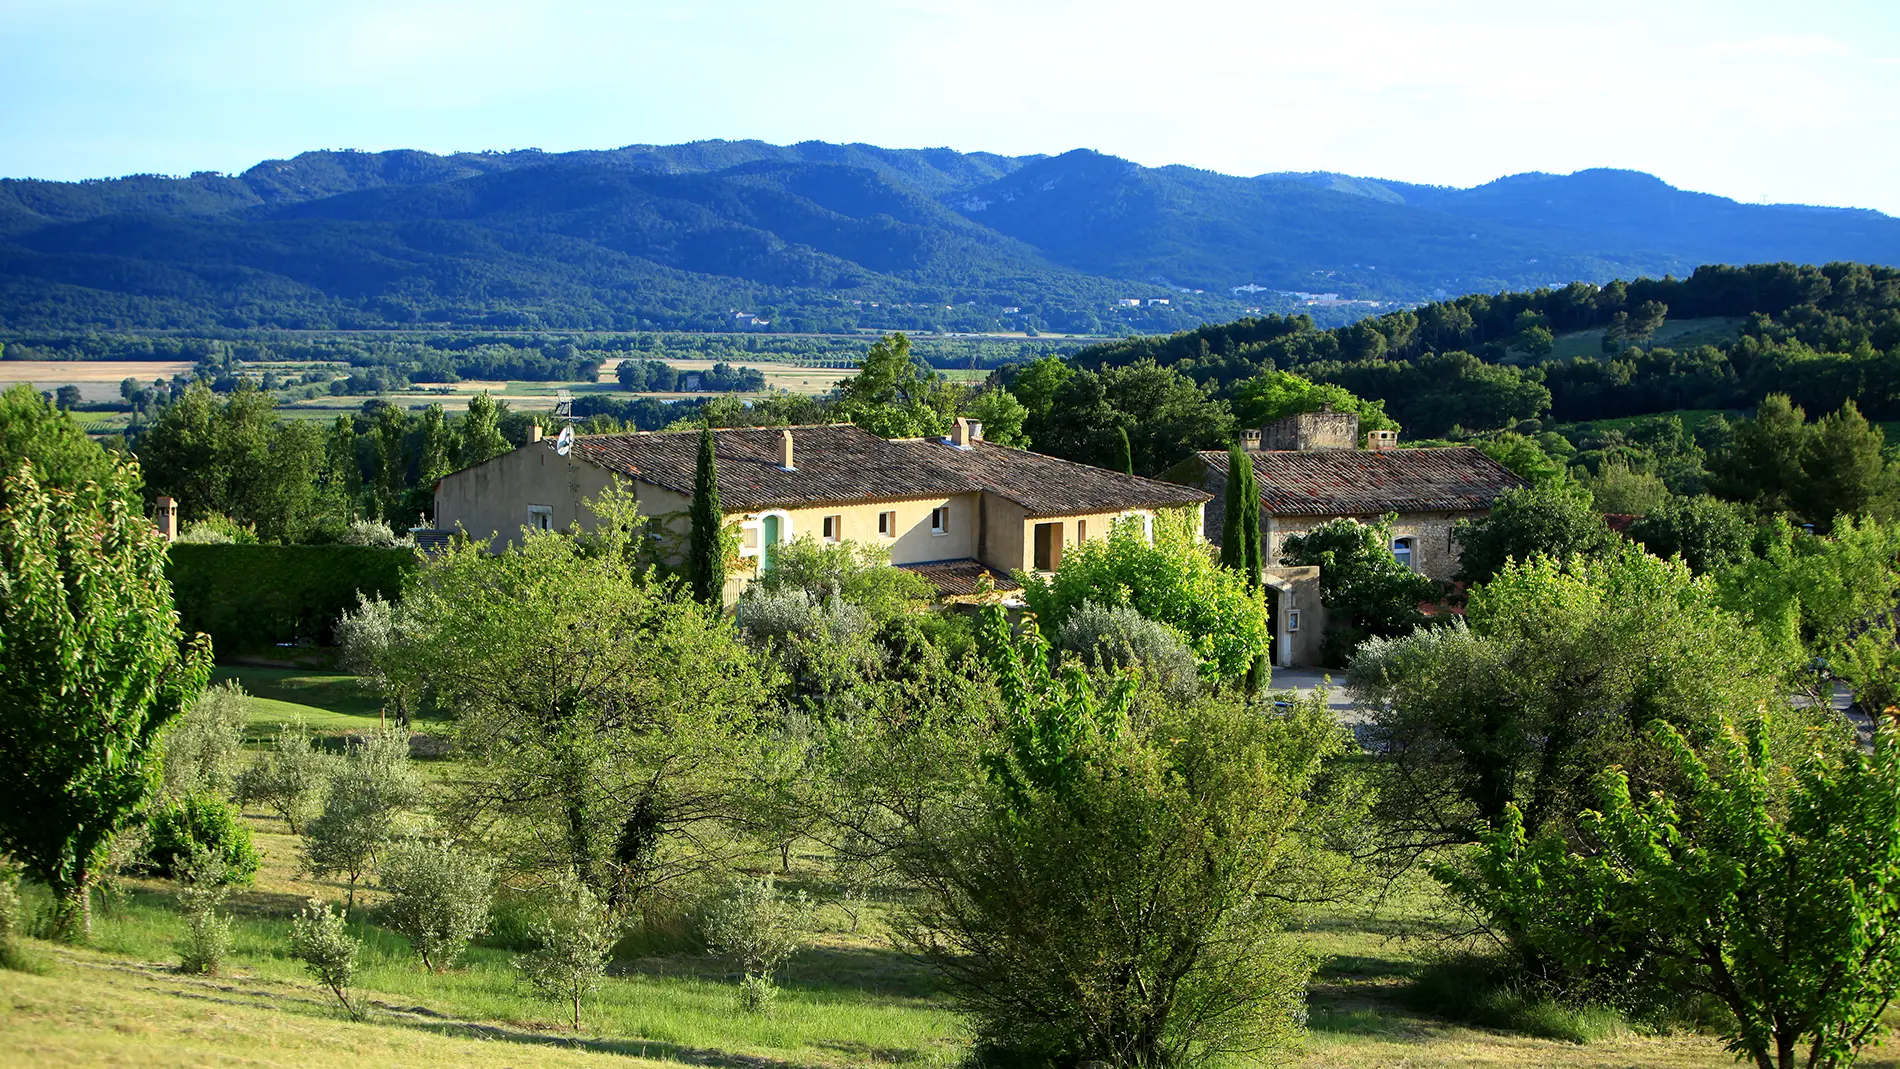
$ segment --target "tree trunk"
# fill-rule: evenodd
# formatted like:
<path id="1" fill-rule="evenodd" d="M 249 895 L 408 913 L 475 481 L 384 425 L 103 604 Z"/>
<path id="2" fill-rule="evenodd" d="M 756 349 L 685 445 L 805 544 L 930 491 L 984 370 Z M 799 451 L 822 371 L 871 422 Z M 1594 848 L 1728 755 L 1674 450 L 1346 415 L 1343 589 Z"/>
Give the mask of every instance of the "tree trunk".
<path id="1" fill-rule="evenodd" d="M 1795 1044 L 1798 1036 L 1787 1031 L 1778 1029 L 1776 1033 L 1777 1059 L 1777 1069 L 1795 1069 L 1796 1063 Z"/>
<path id="2" fill-rule="evenodd" d="M 56 907 L 53 920 L 53 936 L 55 940 L 68 943 L 89 943 L 92 932 L 92 920 L 90 895 L 93 876 L 89 870 L 80 874 L 73 888 L 64 895 Z"/>

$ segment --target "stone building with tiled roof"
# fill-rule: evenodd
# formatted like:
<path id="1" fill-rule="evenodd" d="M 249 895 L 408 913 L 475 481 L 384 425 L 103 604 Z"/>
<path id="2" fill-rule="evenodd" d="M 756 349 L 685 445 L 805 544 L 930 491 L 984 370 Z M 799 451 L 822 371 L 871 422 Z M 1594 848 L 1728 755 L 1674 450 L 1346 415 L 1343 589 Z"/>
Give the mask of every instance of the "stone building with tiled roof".
<path id="1" fill-rule="evenodd" d="M 960 419 L 949 438 L 887 440 L 848 424 L 715 431 L 715 454 L 720 500 L 728 522 L 740 529 L 742 566 L 727 589 L 730 598 L 771 562 L 775 547 L 807 535 L 824 542 L 852 541 L 885 547 L 896 565 L 916 568 L 949 596 L 971 596 L 989 586 L 1010 590 L 1013 571 L 1054 569 L 1065 547 L 1106 536 L 1111 524 L 1124 516 L 1149 517 L 1162 508 L 1202 509 L 1208 493 L 1171 482 L 1140 478 L 983 441 L 979 424 Z M 441 479 L 436 486 L 435 526 L 503 543 L 524 527 L 558 530 L 592 521 L 583 504 L 619 479 L 633 490 L 644 514 L 683 536 L 697 467 L 699 433 L 693 431 L 580 436 L 565 457 L 548 441 L 539 441 Z"/>
<path id="2" fill-rule="evenodd" d="M 1357 449 L 1356 416 L 1344 444 L 1292 449 L 1252 449 L 1259 439 L 1249 437 L 1246 455 L 1252 463 L 1261 500 L 1263 552 L 1268 563 L 1278 564 L 1286 540 L 1332 519 L 1347 517 L 1368 521 L 1396 513 L 1393 549 L 1399 558 L 1431 578 L 1448 580 L 1457 570 L 1458 558 L 1451 531 L 1458 520 L 1482 518 L 1502 494 L 1526 485 L 1523 480 L 1476 448 L 1397 448 L 1387 439 L 1371 449 Z M 1229 453 L 1205 450 L 1171 469 L 1164 477 L 1211 493 L 1204 520 L 1210 541 L 1218 542 L 1225 520 L 1224 503 Z M 1284 428 L 1267 428 L 1260 436 L 1288 439 Z M 1312 417 L 1335 417 L 1342 414 L 1314 413 Z"/>
<path id="3" fill-rule="evenodd" d="M 1336 518 L 1353 518 L 1369 523 L 1394 514 L 1392 551 L 1399 560 L 1431 578 L 1448 581 L 1458 571 L 1458 551 L 1452 533 L 1459 520 L 1482 518 L 1501 494 L 1525 485 L 1523 480 L 1476 448 L 1398 448 L 1390 432 L 1372 432 L 1369 449 L 1360 449 L 1356 415 L 1328 411 L 1294 416 L 1245 437 L 1245 455 L 1252 464 L 1260 497 L 1262 546 L 1268 582 L 1275 590 L 1275 664 L 1282 667 L 1318 664 L 1325 613 L 1318 600 L 1318 568 L 1281 565 L 1286 540 Z M 1173 467 L 1162 477 L 1207 491 L 1212 496 L 1204 511 L 1204 529 L 1210 542 L 1219 543 L 1225 521 L 1225 494 L 1230 456 L 1227 451 L 1202 451 Z"/>

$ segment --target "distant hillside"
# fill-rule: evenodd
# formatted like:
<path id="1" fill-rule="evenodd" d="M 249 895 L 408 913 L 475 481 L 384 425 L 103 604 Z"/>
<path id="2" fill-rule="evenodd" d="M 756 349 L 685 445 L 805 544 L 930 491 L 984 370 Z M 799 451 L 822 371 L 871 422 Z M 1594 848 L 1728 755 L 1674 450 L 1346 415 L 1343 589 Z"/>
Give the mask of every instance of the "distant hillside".
<path id="1" fill-rule="evenodd" d="M 1440 296 L 1686 272 L 1706 262 L 1900 263 L 1900 221 L 1874 212 L 1746 204 L 1675 189 L 1648 175 L 1616 171 L 1518 175 L 1464 191 L 1328 174 L 1273 174 L 1244 179 L 1181 167 L 1147 168 L 1089 151 L 1029 157 L 809 143 L 714 142 L 565 153 L 314 152 L 259 164 L 240 175 L 140 176 L 80 183 L 0 180 L 0 328 L 13 330 L 405 327 L 827 331 L 868 328 L 1132 333 L 1175 330 L 1258 311 L 1311 313 L 1325 325 Z"/>

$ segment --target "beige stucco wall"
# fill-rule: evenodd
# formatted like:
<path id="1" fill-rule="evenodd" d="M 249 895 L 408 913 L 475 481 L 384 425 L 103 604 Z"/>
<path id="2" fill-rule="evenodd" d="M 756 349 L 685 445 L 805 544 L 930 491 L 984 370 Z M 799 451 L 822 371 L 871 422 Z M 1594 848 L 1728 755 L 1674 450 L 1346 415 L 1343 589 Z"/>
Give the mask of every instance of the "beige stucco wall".
<path id="1" fill-rule="evenodd" d="M 436 485 L 434 526 L 445 531 L 460 528 L 477 540 L 489 539 L 496 550 L 518 539 L 521 529 L 530 523 L 529 505 L 550 506 L 554 530 L 565 530 L 577 520 L 586 528 L 594 519 L 581 503 L 596 498 L 610 486 L 610 473 L 596 465 L 556 454 L 551 440 L 530 444 L 444 478 Z M 684 508 L 685 498 L 644 484 L 630 484 L 636 492 L 643 514 L 653 515 Z"/>
<path id="2" fill-rule="evenodd" d="M 1459 512 L 1422 512 L 1398 514 L 1393 525 L 1393 538 L 1412 538 L 1414 547 L 1414 568 L 1434 580 L 1449 581 L 1456 574 L 1459 564 L 1458 550 L 1452 535 L 1456 523 L 1461 520 L 1482 518 L 1489 513 L 1487 509 Z M 1286 540 L 1310 530 L 1336 517 L 1310 516 L 1273 516 L 1263 512 L 1262 521 L 1266 561 L 1278 563 L 1282 557 Z M 1365 523 L 1376 523 L 1382 517 L 1370 515 L 1351 517 Z"/>
<path id="3" fill-rule="evenodd" d="M 1113 524 L 1130 513 L 1121 510 L 1056 516 L 1029 516 L 1023 507 L 991 495 L 987 503 L 988 513 L 987 549 L 980 559 L 991 568 L 1005 574 L 1020 570 L 1031 570 L 1034 564 L 1035 528 L 1041 524 L 1053 523 L 1061 525 L 1063 550 L 1066 554 L 1084 541 L 1094 542 L 1106 540 Z M 1195 522 L 1198 526 L 1202 522 L 1197 511 Z"/>
<path id="4" fill-rule="evenodd" d="M 821 505 L 785 510 L 769 510 L 782 517 L 782 538 L 790 542 L 806 536 L 823 541 L 825 516 L 839 516 L 840 540 L 881 547 L 890 552 L 892 564 L 910 564 L 975 557 L 976 549 L 978 494 L 967 493 L 950 496 L 875 502 Z M 950 508 L 948 531 L 944 534 L 933 534 L 930 522 L 931 512 L 938 507 Z M 897 513 L 897 531 L 894 538 L 879 535 L 878 516 L 888 511 Z M 755 521 L 765 515 L 765 511 L 728 512 L 727 521 Z"/>
<path id="5" fill-rule="evenodd" d="M 1271 566 L 1263 569 L 1265 581 L 1275 592 L 1272 624 L 1274 644 L 1271 659 L 1273 667 L 1290 668 L 1316 667 L 1322 665 L 1322 651 L 1327 614 L 1320 597 L 1320 569 L 1316 566 Z M 1297 630 L 1293 630 L 1294 611 L 1298 611 Z"/>

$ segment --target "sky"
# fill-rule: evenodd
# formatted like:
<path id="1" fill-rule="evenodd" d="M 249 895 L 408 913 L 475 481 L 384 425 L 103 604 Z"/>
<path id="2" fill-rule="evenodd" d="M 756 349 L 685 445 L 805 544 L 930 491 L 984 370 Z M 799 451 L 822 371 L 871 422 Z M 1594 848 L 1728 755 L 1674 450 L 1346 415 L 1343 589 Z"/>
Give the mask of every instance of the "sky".
<path id="1" fill-rule="evenodd" d="M 72 179 L 139 173 L 239 172 L 260 161 L 318 148 L 471 150 L 537 147 L 550 151 L 709 139 L 820 140 L 1024 154 L 1091 148 L 1149 165 L 1182 164 L 1234 174 L 1320 170 L 1465 187 L 1513 173 L 1611 167 L 1648 171 L 1677 186 L 1745 200 L 1872 208 L 1900 216 L 1900 0 L 1593 0 L 1589 3 L 1387 0 L 1130 3 L 1125 0 L 624 0 L 620 2 L 450 0 L 0 0 L 0 176 Z"/>

